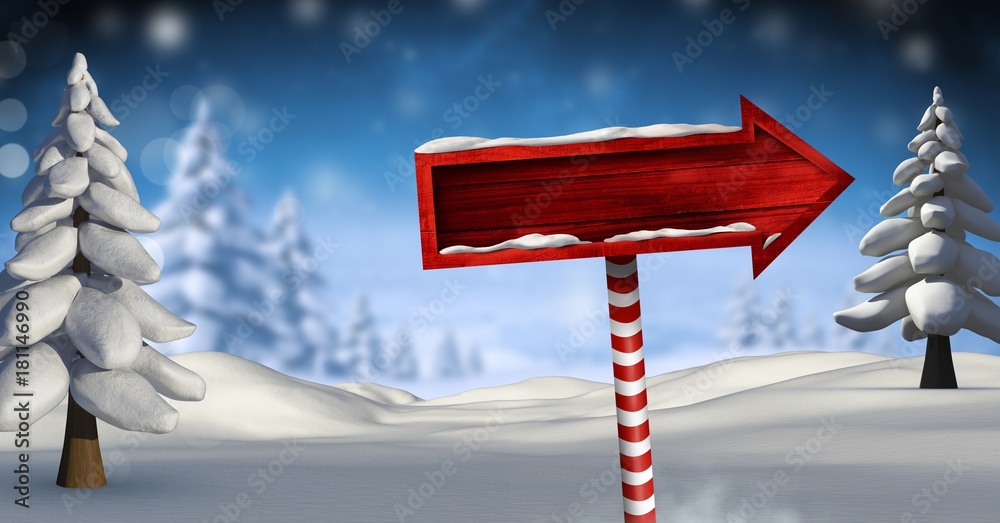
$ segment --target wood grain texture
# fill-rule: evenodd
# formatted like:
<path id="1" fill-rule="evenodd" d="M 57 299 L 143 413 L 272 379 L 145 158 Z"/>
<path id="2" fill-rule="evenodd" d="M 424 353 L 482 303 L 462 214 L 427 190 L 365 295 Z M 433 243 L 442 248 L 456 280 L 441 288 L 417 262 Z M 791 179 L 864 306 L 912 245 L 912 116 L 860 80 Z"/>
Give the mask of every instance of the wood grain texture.
<path id="1" fill-rule="evenodd" d="M 77 403 L 70 391 L 68 400 L 67 419 L 61 459 L 57 475 L 57 485 L 66 488 L 76 489 L 81 488 L 89 489 L 102 487 L 107 484 L 100 447 L 96 418 Z"/>
<path id="2" fill-rule="evenodd" d="M 740 246 L 751 246 L 755 277 L 779 254 L 852 182 L 853 178 L 745 98 L 741 97 L 742 128 L 735 132 L 656 138 L 633 138 L 543 146 L 504 146 L 484 149 L 415 155 L 423 260 L 425 269 Z M 531 233 L 573 235 L 590 244 L 531 250 L 508 249 L 485 254 L 440 254 L 440 250 L 453 245 L 488 246 Z M 616 234 L 665 228 L 701 229 L 744 221 L 757 227 L 757 231 L 615 243 L 603 242 Z M 764 239 L 778 232 L 782 235 L 764 250 Z"/>

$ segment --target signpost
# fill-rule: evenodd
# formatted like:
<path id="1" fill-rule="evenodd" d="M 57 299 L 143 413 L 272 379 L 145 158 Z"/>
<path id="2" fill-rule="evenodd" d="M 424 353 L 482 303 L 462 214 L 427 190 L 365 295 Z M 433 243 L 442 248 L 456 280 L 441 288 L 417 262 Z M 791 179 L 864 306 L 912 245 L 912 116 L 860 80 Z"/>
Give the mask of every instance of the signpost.
<path id="1" fill-rule="evenodd" d="M 541 261 L 605 256 L 606 266 L 625 515 L 626 522 L 655 522 L 655 514 L 636 256 L 643 253 L 750 246 L 755 278 L 854 180 L 851 176 L 745 98 L 741 97 L 742 127 L 727 132 L 674 129 L 666 136 L 571 140 L 509 141 L 510 145 L 481 143 L 424 153 L 426 146 L 415 153 L 423 264 L 425 269 Z M 572 240 L 566 245 L 552 248 L 553 242 L 498 249 L 499 244 L 533 234 Z"/>

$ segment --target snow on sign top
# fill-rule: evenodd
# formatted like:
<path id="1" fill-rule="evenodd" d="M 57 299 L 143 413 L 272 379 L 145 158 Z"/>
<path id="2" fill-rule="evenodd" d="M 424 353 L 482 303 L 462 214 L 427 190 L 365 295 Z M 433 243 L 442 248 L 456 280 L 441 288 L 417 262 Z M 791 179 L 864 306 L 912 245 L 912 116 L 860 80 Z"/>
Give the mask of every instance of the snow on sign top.
<path id="1" fill-rule="evenodd" d="M 508 137 L 492 139 L 462 136 L 442 138 L 428 142 L 416 149 L 415 153 L 442 153 L 505 146 L 538 146 L 607 141 L 624 138 L 653 138 L 686 136 L 696 134 L 730 133 L 741 130 L 741 126 L 726 126 L 718 124 L 667 124 L 663 123 L 640 127 L 611 127 L 561 136 L 530 138 L 518 138 Z"/>

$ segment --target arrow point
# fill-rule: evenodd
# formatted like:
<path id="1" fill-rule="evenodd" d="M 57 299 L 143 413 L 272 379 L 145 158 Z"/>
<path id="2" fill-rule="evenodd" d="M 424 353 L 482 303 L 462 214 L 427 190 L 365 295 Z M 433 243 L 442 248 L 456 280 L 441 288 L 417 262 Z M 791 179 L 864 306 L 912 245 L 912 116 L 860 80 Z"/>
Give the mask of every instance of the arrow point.
<path id="1" fill-rule="evenodd" d="M 751 247 L 752 262 L 753 278 L 756 279 L 777 257 L 784 250 L 784 246 L 774 245 L 773 243 L 766 248 L 763 247 L 764 241 L 763 237 Z"/>

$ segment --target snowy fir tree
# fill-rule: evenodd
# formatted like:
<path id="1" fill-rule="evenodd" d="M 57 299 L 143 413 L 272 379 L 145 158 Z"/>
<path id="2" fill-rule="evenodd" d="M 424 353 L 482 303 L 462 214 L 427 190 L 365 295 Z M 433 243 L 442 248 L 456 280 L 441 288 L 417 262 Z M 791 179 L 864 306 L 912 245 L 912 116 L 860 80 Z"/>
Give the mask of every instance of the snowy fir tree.
<path id="1" fill-rule="evenodd" d="M 192 335 L 196 326 L 170 313 L 139 286 L 157 282 L 161 271 L 132 234 L 154 232 L 161 221 L 141 205 L 132 176 L 124 163 L 127 157 L 125 148 L 97 123 L 110 127 L 119 124 L 103 102 L 82 54 L 75 55 L 53 126 L 58 127 L 35 152 L 36 173 L 22 193 L 23 210 L 11 220 L 17 254 L 7 262 L 0 279 L 0 431 L 23 431 L 17 412 L 18 393 L 32 392 L 30 424 L 47 414 L 69 394 L 65 437 L 57 484 L 69 488 L 92 488 L 106 485 L 95 417 L 124 430 L 158 433 L 173 431 L 180 415 L 162 397 L 196 402 L 205 396 L 205 383 L 197 374 L 171 361 L 145 342 L 166 343 Z M 31 368 L 27 378 L 18 379 L 19 371 Z"/>
<path id="2" fill-rule="evenodd" d="M 723 340 L 728 347 L 737 346 L 743 348 L 751 348 L 761 340 L 762 327 L 760 323 L 760 313 L 757 298 L 750 280 L 741 279 L 734 295 L 727 307 L 725 324 L 721 333 Z"/>
<path id="3" fill-rule="evenodd" d="M 216 128 L 209 119 L 210 106 L 203 101 L 197 106 L 195 123 L 187 129 L 178 149 L 177 166 L 170 181 L 166 200 L 154 210 L 162 220 L 161 230 L 152 237 L 161 245 L 165 254 L 162 282 L 152 292 L 153 297 L 178 314 L 192 320 L 199 326 L 198 333 L 172 348 L 171 354 L 196 350 L 217 350 L 260 361 L 270 361 L 274 347 L 285 333 L 283 323 L 275 321 L 276 297 L 284 288 L 275 276 L 279 273 L 266 251 L 264 234 L 246 220 L 251 215 L 248 200 L 237 184 L 238 166 L 225 157 Z"/>
<path id="4" fill-rule="evenodd" d="M 477 344 L 470 349 L 467 359 L 466 366 L 469 373 L 475 375 L 482 374 L 484 371 L 484 364 L 482 358 L 482 350 Z"/>
<path id="5" fill-rule="evenodd" d="M 437 375 L 442 378 L 462 378 L 465 374 L 465 368 L 458 345 L 453 332 L 449 331 L 445 334 L 437 353 L 436 365 Z"/>
<path id="6" fill-rule="evenodd" d="M 901 319 L 901 335 L 906 341 L 927 340 L 920 388 L 957 388 L 957 381 L 951 356 L 950 337 L 963 328 L 1000 343 L 1000 308 L 982 293 L 1000 297 L 1000 278 L 995 277 L 1000 261 L 993 254 L 973 247 L 966 239 L 966 232 L 993 241 L 1000 241 L 1000 225 L 987 215 L 993 208 L 992 200 L 968 174 L 969 162 L 959 150 L 964 139 L 939 88 L 934 88 L 932 105 L 928 107 L 918 126 L 919 133 L 907 146 L 916 156 L 902 162 L 893 173 L 893 184 L 907 186 L 881 206 L 881 215 L 890 218 L 877 224 L 861 239 L 860 252 L 866 256 L 885 257 L 853 280 L 858 292 L 880 293 L 869 301 L 834 314 L 836 322 L 851 329 L 864 332 L 882 329 Z"/>
<path id="7" fill-rule="evenodd" d="M 268 238 L 268 243 L 280 272 L 280 281 L 285 284 L 285 295 L 276 318 L 287 326 L 282 337 L 275 348 L 281 358 L 281 366 L 290 371 L 320 370 L 327 354 L 336 351 L 338 342 L 337 331 L 330 324 L 330 308 L 320 295 L 325 286 L 323 279 L 317 272 L 316 261 L 313 255 L 315 249 L 302 230 L 301 204 L 294 196 L 291 191 L 287 191 L 276 205 Z"/>
<path id="8" fill-rule="evenodd" d="M 393 378 L 403 381 L 412 381 L 418 379 L 420 375 L 418 361 L 414 352 L 412 341 L 412 335 L 407 328 L 403 327 L 397 333 L 395 339 L 399 346 L 398 353 L 389 365 L 389 373 Z"/>
<path id="9" fill-rule="evenodd" d="M 769 330 L 772 343 L 776 349 L 781 349 L 796 348 L 799 341 L 792 309 L 791 304 L 788 299 L 789 293 L 788 289 L 780 289 L 776 292 L 771 306 L 774 316 L 774 321 Z"/>
<path id="10" fill-rule="evenodd" d="M 325 364 L 325 369 L 328 375 L 337 376 L 351 376 L 355 379 L 364 381 L 369 380 L 376 376 L 379 372 L 374 363 L 378 358 L 383 347 L 375 324 L 375 320 L 370 311 L 366 296 L 362 295 L 356 299 L 352 320 L 346 329 L 344 342 L 337 350 L 327 353 Z"/>
<path id="11" fill-rule="evenodd" d="M 839 350 L 864 351 L 866 348 L 869 340 L 866 334 L 836 324 L 832 333 L 833 343 L 833 348 Z M 856 301 L 855 293 L 852 289 L 848 294 L 845 294 L 842 300 L 842 306 L 845 310 L 851 308 Z"/>
<path id="12" fill-rule="evenodd" d="M 803 336 L 803 342 L 806 347 L 813 349 L 826 350 L 826 334 L 822 324 L 819 320 L 819 316 L 815 314 L 810 314 L 805 321 Z"/>

